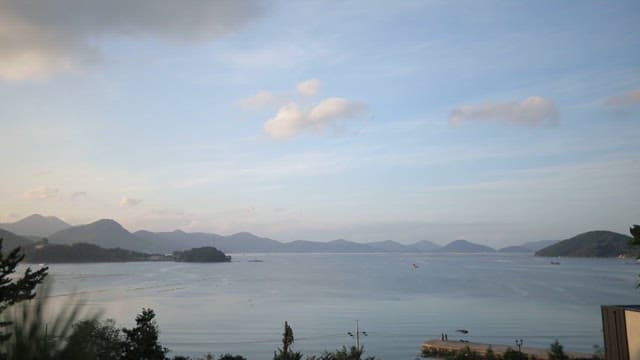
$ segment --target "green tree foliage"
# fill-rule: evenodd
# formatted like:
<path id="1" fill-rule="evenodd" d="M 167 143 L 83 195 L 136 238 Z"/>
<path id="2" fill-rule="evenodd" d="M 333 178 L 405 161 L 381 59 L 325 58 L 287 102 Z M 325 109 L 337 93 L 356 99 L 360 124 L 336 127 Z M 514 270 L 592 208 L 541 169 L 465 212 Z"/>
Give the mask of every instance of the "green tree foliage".
<path id="1" fill-rule="evenodd" d="M 38 291 L 38 296 L 34 299 L 23 302 L 10 309 L 9 318 L 12 323 L 11 328 L 13 335 L 10 340 L 0 345 L 2 350 L 6 354 L 5 358 L 15 360 L 58 360 L 67 359 L 60 356 L 66 345 L 66 341 L 72 332 L 74 323 L 78 320 L 83 309 L 82 305 L 74 298 L 68 299 L 52 317 L 45 315 L 51 312 L 46 310 L 49 296 L 48 288 L 45 283 Z"/>
<path id="2" fill-rule="evenodd" d="M 563 346 L 557 341 L 559 340 L 555 340 L 550 346 L 549 356 L 549 360 L 569 360 L 569 357 L 564 353 Z"/>
<path id="3" fill-rule="evenodd" d="M 219 356 L 218 360 L 248 360 L 242 356 L 238 355 L 226 354 Z"/>
<path id="4" fill-rule="evenodd" d="M 630 242 L 631 245 L 640 245 L 640 225 L 634 225 L 630 228 L 630 232 L 632 236 L 632 240 Z"/>
<path id="5" fill-rule="evenodd" d="M 73 331 L 67 340 L 67 344 L 61 354 L 60 359 L 79 360 L 89 359 L 96 360 L 104 360 L 119 359 L 122 355 L 125 347 L 125 343 L 120 330 L 116 326 L 114 321 L 110 319 L 100 323 L 97 319 L 79 321 L 73 327 Z"/>
<path id="6" fill-rule="evenodd" d="M 456 352 L 452 359 L 455 360 L 482 360 L 483 357 L 478 353 L 472 350 L 467 346 L 463 348 Z"/>
<path id="7" fill-rule="evenodd" d="M 348 348 L 344 345 L 342 348 L 337 350 L 333 352 L 326 352 L 322 355 L 318 357 L 310 357 L 306 360 L 375 360 L 375 357 L 371 356 L 369 357 L 363 358 L 364 348 L 362 347 L 359 348 L 355 346 Z"/>
<path id="8" fill-rule="evenodd" d="M 282 340 L 283 346 L 276 351 L 278 352 L 274 352 L 274 360 L 298 360 L 302 359 L 302 354 L 299 352 L 295 352 L 291 350 L 291 348 L 294 342 L 294 338 L 293 331 L 285 320 L 283 336 Z"/>
<path id="9" fill-rule="evenodd" d="M 486 351 L 484 356 L 485 360 L 497 360 L 497 357 L 495 353 L 491 347 L 490 345 Z"/>
<path id="10" fill-rule="evenodd" d="M 18 264 L 24 259 L 24 254 L 22 254 L 19 247 L 14 249 L 5 257 L 2 251 L 2 245 L 3 239 L 0 238 L 0 314 L 2 314 L 8 307 L 20 302 L 34 298 L 36 286 L 41 283 L 47 275 L 48 268 L 44 267 L 34 272 L 28 267 L 21 278 L 17 278 L 12 277 Z M 0 321 L 0 344 L 7 341 L 11 336 L 11 332 L 3 330 L 11 325 L 11 321 Z"/>
<path id="11" fill-rule="evenodd" d="M 521 352 L 513 349 L 514 348 L 508 347 L 502 356 L 503 360 L 527 360 L 527 356 L 525 355 Z"/>
<path id="12" fill-rule="evenodd" d="M 640 225 L 634 225 L 630 228 L 630 232 L 632 236 L 632 240 L 630 241 L 630 245 L 635 246 L 636 246 L 640 245 Z M 640 288 L 640 280 L 638 284 L 637 283 L 637 288 Z M 640 259 L 640 256 L 638 256 L 638 259 Z"/>
<path id="13" fill-rule="evenodd" d="M 154 319 L 155 315 L 154 310 L 142 308 L 142 313 L 136 317 L 136 326 L 131 329 L 122 328 L 126 337 L 126 341 L 124 350 L 122 360 L 164 360 L 168 351 L 165 347 L 161 346 L 158 342 L 159 329 Z"/>

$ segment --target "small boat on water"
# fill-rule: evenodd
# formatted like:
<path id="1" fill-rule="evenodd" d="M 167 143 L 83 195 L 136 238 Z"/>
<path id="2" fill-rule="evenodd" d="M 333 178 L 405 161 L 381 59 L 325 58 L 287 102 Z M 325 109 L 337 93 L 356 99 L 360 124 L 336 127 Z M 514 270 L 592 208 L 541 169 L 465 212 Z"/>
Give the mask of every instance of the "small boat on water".
<path id="1" fill-rule="evenodd" d="M 257 259 L 249 259 L 248 262 L 260 263 L 265 261 L 258 259 Z"/>
<path id="2" fill-rule="evenodd" d="M 551 261 L 550 264 L 553 265 L 560 265 L 560 262 L 556 261 Z"/>

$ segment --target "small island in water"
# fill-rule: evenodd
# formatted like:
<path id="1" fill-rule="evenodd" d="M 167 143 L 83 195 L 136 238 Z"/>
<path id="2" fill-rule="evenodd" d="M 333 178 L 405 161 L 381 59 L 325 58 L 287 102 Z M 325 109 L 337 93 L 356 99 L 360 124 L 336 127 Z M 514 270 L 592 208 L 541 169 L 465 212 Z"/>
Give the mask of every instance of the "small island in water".
<path id="1" fill-rule="evenodd" d="M 175 261 L 188 262 L 231 262 L 231 257 L 225 254 L 221 251 L 214 247 L 201 247 L 183 251 L 174 251 L 173 256 Z"/>
<path id="2" fill-rule="evenodd" d="M 172 255 L 158 254 L 150 254 L 117 248 L 107 249 L 101 247 L 93 244 L 83 243 L 75 243 L 70 245 L 50 244 L 46 242 L 41 242 L 36 244 L 24 246 L 23 250 L 26 262 L 33 263 L 85 263 L 108 262 L 125 262 L 158 261 L 201 262 L 205 263 L 222 262 L 231 262 L 231 257 L 214 247 L 203 247 L 182 251 L 175 251 Z"/>

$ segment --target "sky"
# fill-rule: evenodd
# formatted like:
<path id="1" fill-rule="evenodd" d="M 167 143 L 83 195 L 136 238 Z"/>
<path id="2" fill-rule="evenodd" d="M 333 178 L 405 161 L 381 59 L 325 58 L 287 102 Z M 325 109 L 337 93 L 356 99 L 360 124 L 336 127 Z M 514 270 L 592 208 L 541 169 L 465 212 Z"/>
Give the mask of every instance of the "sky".
<path id="1" fill-rule="evenodd" d="M 129 229 L 203 231 L 224 234 L 246 231 L 284 241 L 346 239 L 361 242 L 389 240 L 408 243 L 426 239 L 441 244 L 461 238 L 498 247 L 536 240 L 563 239 L 588 230 L 602 229 L 628 233 L 629 225 L 640 222 L 640 4 L 636 1 L 246 1 L 46 0 L 38 1 L 0 0 L 0 222 L 11 222 L 33 213 L 57 216 L 74 225 L 112 217 Z"/>

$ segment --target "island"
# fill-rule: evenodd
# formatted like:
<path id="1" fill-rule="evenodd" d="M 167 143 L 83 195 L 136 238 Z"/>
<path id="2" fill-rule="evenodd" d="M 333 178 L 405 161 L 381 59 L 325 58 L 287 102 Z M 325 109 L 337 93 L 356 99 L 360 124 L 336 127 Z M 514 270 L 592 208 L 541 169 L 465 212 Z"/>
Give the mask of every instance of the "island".
<path id="1" fill-rule="evenodd" d="M 199 248 L 193 248 L 189 250 L 183 251 L 177 251 L 173 252 L 174 261 L 189 262 L 231 262 L 231 257 L 225 254 L 221 251 L 214 247 L 201 247 Z"/>
<path id="2" fill-rule="evenodd" d="M 609 231 L 592 231 L 583 233 L 544 248 L 535 253 L 536 256 L 551 257 L 613 257 L 634 258 L 640 255 L 640 247 L 631 246 L 632 237 Z"/>
<path id="3" fill-rule="evenodd" d="M 39 242 L 39 243 L 23 246 L 22 249 L 25 255 L 25 261 L 29 263 L 88 263 L 111 262 L 132 262 L 155 261 L 203 262 L 229 262 L 232 258 L 213 247 L 196 248 L 184 251 L 177 251 L 170 255 L 160 254 L 151 254 L 118 248 L 114 248 L 106 249 L 93 244 L 83 243 L 75 243 L 70 245 L 52 244 L 45 242 Z"/>

